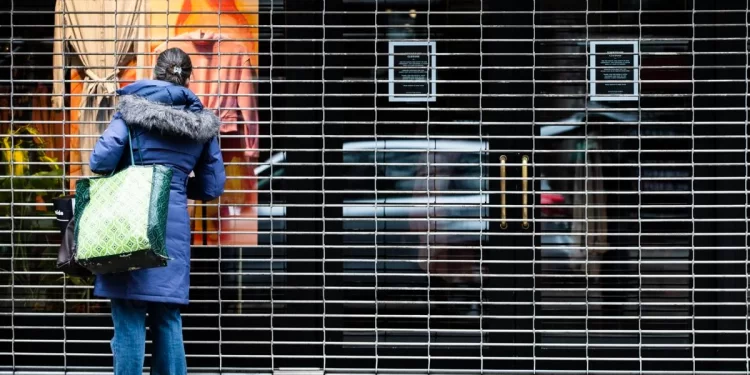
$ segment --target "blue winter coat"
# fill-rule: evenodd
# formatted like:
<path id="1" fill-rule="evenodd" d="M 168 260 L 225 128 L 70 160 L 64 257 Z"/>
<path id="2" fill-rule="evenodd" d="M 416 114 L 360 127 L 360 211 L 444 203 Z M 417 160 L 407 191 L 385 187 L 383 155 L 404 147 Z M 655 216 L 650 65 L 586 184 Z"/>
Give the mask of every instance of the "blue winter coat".
<path id="1" fill-rule="evenodd" d="M 187 304 L 189 300 L 190 244 L 190 221 L 187 208 L 187 199 L 202 200 L 213 200 L 223 193 L 226 177 L 217 137 L 220 125 L 219 119 L 209 110 L 205 110 L 197 97 L 186 88 L 161 81 L 143 80 L 134 83 L 118 91 L 120 99 L 117 111 L 108 127 L 97 143 L 90 159 L 90 167 L 95 173 L 104 174 L 127 167 L 130 163 L 128 136 L 128 128 L 131 129 L 136 164 L 159 164 L 171 167 L 174 173 L 171 185 L 167 230 L 167 249 L 170 259 L 166 267 L 97 276 L 94 294 L 99 297 L 113 299 L 124 299 L 181 304 Z M 188 177 L 193 170 L 195 177 Z"/>

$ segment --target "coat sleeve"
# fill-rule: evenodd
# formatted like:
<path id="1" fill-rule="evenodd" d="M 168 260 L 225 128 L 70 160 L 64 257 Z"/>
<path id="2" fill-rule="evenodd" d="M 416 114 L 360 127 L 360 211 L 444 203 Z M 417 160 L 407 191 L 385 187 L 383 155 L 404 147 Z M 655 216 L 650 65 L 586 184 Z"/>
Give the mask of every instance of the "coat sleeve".
<path id="1" fill-rule="evenodd" d="M 90 157 L 90 168 L 94 173 L 101 174 L 106 174 L 116 170 L 119 163 L 125 150 L 128 145 L 128 127 L 122 119 L 119 112 L 114 115 L 108 127 L 98 140 Z"/>
<path id="2" fill-rule="evenodd" d="M 191 177 L 188 181 L 187 191 L 188 199 L 195 200 L 209 201 L 217 198 L 223 193 L 226 180 L 226 174 L 223 160 L 217 137 L 213 139 L 205 145 L 201 156 L 194 170 L 195 177 Z"/>

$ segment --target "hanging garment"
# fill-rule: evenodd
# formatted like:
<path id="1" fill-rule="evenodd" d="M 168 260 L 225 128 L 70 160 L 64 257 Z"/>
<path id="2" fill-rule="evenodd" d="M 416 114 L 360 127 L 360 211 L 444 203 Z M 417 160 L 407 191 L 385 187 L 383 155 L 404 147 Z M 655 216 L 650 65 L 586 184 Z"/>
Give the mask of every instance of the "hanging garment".
<path id="1" fill-rule="evenodd" d="M 210 31 L 199 30 L 176 36 L 156 48 L 154 58 L 163 51 L 169 48 L 180 48 L 191 57 L 193 69 L 190 85 L 190 89 L 197 94 L 206 107 L 215 110 L 222 123 L 221 134 L 236 133 L 240 138 L 248 161 L 257 162 L 258 154 L 258 119 L 252 68 L 249 50 L 244 43 L 236 41 L 225 35 Z"/>
<path id="2" fill-rule="evenodd" d="M 158 54 L 169 48 L 180 48 L 191 56 L 193 70 L 189 88 L 198 95 L 205 107 L 214 110 L 221 122 L 221 145 L 223 158 L 227 164 L 228 192 L 222 196 L 220 209 L 213 202 L 192 215 L 198 216 L 194 230 L 201 232 L 208 231 L 204 239 L 204 233 L 196 234 L 195 243 L 211 245 L 238 246 L 252 246 L 257 244 L 257 202 L 256 181 L 247 177 L 254 175 L 254 164 L 258 158 L 258 120 L 250 50 L 245 44 L 232 39 L 227 35 L 205 30 L 198 30 L 176 36 L 155 49 L 153 65 Z"/>
<path id="3" fill-rule="evenodd" d="M 116 83 L 121 68 L 136 56 L 139 67 L 146 66 L 148 54 L 147 43 L 147 0 L 58 0 L 56 4 L 53 85 L 53 107 L 60 108 L 64 107 L 65 77 L 65 69 L 72 66 L 80 70 L 84 80 L 83 85 L 79 121 L 80 147 L 82 151 L 81 160 L 88 160 L 92 149 L 114 112 L 114 94 L 118 87 Z M 86 165 L 83 169 L 83 175 L 92 175 Z"/>
<path id="4" fill-rule="evenodd" d="M 150 18 L 150 26 L 152 24 L 150 49 L 153 51 L 166 40 L 172 40 L 175 36 L 184 35 L 197 31 L 210 31 L 219 32 L 223 36 L 242 43 L 251 53 L 248 57 L 252 68 L 258 66 L 258 53 L 252 53 L 259 51 L 259 5 L 257 0 L 250 1 L 246 0 L 148 0 L 153 10 L 159 9 L 167 12 L 152 12 Z"/>

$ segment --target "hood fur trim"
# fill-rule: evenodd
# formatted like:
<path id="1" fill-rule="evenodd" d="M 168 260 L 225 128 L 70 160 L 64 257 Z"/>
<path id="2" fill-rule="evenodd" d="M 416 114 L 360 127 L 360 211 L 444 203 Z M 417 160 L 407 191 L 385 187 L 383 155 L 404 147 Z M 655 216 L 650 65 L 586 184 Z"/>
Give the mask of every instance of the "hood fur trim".
<path id="1" fill-rule="evenodd" d="M 204 143 L 209 141 L 218 135 L 221 124 L 219 118 L 210 110 L 203 110 L 196 112 L 178 109 L 163 104 L 150 101 L 144 98 L 133 95 L 126 95 L 120 97 L 117 109 L 121 115 L 126 124 L 141 127 L 148 130 L 156 129 L 165 134 L 181 136 L 185 136 L 200 142 Z"/>

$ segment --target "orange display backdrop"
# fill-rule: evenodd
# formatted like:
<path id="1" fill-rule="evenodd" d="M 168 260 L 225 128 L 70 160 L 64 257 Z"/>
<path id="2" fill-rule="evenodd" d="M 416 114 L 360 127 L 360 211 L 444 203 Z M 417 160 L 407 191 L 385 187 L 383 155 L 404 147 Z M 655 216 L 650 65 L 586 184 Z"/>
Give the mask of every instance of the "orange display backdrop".
<path id="1" fill-rule="evenodd" d="M 252 66 L 258 67 L 258 0 L 149 0 L 151 16 L 150 27 L 151 50 L 155 49 L 164 42 L 173 37 L 199 30 L 210 31 L 220 33 L 246 44 L 248 51 L 253 51 L 249 56 Z"/>
<path id="2" fill-rule="evenodd" d="M 71 82 L 68 91 L 71 95 L 69 108 L 73 108 L 69 111 L 70 115 L 69 121 L 70 125 L 69 134 L 74 135 L 66 141 L 66 148 L 71 150 L 68 154 L 68 161 L 70 165 L 69 176 L 81 176 L 83 163 L 88 163 L 88 160 L 82 160 L 81 146 L 80 137 L 76 135 L 80 135 L 80 130 L 77 122 L 79 121 L 81 112 L 76 108 L 80 108 L 83 98 L 82 94 L 83 86 L 83 78 L 78 70 L 71 70 L 70 75 Z M 119 86 L 123 87 L 135 81 L 136 79 L 136 60 L 131 60 L 127 69 L 122 69 L 118 77 Z M 70 183 L 70 187 L 71 191 L 75 191 L 75 178 Z"/>
<path id="3" fill-rule="evenodd" d="M 257 244 L 257 189 L 253 170 L 258 158 L 257 143 L 257 102 L 255 98 L 258 57 L 258 0 L 157 0 L 150 2 L 151 11 L 150 32 L 152 56 L 156 57 L 161 50 L 173 47 L 180 48 L 191 54 L 194 67 L 190 87 L 201 99 L 206 106 L 215 110 L 222 121 L 222 132 L 221 145 L 228 178 L 225 193 L 220 199 L 190 210 L 193 218 L 194 244 L 233 246 L 252 246 Z"/>

